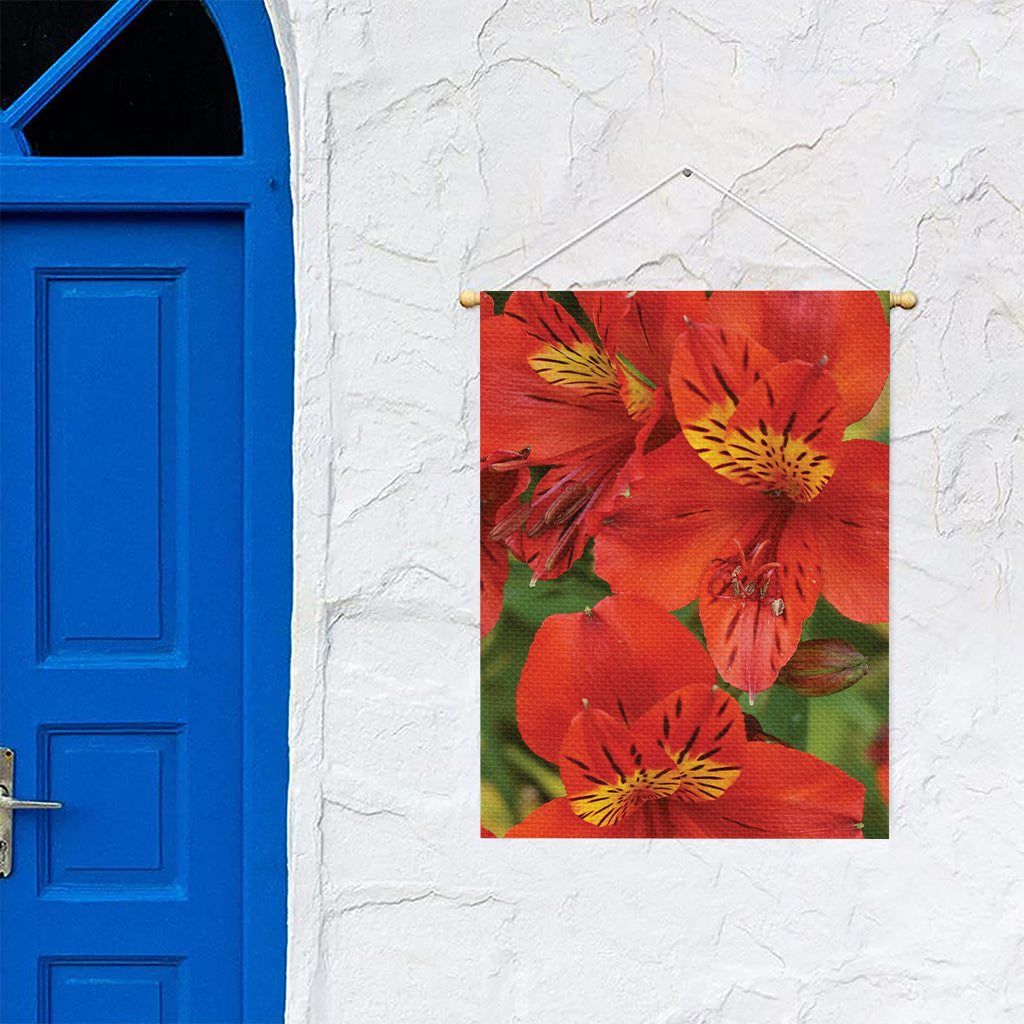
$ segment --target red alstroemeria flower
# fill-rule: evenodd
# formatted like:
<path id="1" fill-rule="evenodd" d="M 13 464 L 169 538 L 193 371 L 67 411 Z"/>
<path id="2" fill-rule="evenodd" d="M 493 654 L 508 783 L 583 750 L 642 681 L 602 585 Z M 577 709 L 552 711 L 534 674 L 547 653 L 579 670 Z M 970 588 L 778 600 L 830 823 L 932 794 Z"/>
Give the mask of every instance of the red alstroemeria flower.
<path id="1" fill-rule="evenodd" d="M 715 686 L 715 669 L 701 645 L 672 615 L 645 599 L 616 594 L 585 613 L 550 616 L 538 631 L 521 677 L 517 705 L 522 738 L 540 756 L 557 763 L 568 796 L 548 802 L 507 833 L 507 837 L 687 837 L 780 838 L 811 837 L 859 838 L 865 787 L 836 768 L 808 754 L 772 743 L 748 741 L 744 716 L 736 700 Z"/>
<path id="2" fill-rule="evenodd" d="M 501 316 L 495 316 L 490 296 L 481 297 L 481 411 L 483 452 L 530 448 L 530 465 L 552 467 L 538 484 L 526 519 L 517 509 L 511 519 L 497 523 L 495 532 L 534 570 L 533 581 L 560 576 L 580 555 L 616 495 L 628 489 L 641 453 L 656 447 L 679 431 L 666 393 L 674 338 L 687 319 L 703 316 L 708 302 L 701 292 L 649 298 L 644 311 L 623 292 L 579 292 L 574 295 L 597 331 L 597 341 L 558 303 L 543 292 L 517 292 L 510 297 Z"/>
<path id="3" fill-rule="evenodd" d="M 481 636 L 485 636 L 494 627 L 501 613 L 504 586 L 509 572 L 507 549 L 500 539 L 496 539 L 492 534 L 498 521 L 505 521 L 519 509 L 528 510 L 528 506 L 520 504 L 519 497 L 529 485 L 530 475 L 526 460 L 528 449 L 517 452 L 501 450 L 489 455 L 481 464 L 481 562 L 480 579 L 481 601 Z"/>
<path id="4" fill-rule="evenodd" d="M 852 395 L 858 412 L 878 397 L 861 386 L 842 385 L 828 369 L 827 352 L 814 362 L 797 359 L 779 360 L 775 353 L 734 329 L 692 322 L 677 337 L 670 378 L 674 406 L 683 434 L 646 457 L 628 496 L 621 497 L 603 522 L 596 550 L 596 570 L 618 591 L 638 592 L 674 609 L 698 598 L 710 654 L 723 678 L 752 696 L 771 685 L 799 642 L 801 628 L 821 592 L 845 616 L 869 623 L 888 619 L 888 447 L 872 441 L 842 441 L 843 431 L 851 420 L 844 405 L 843 386 Z M 877 323 L 868 330 L 828 336 L 828 345 L 843 366 L 852 363 L 847 348 L 866 338 L 865 356 L 877 357 Z M 868 294 L 884 327 L 884 314 L 876 295 Z M 871 389 L 885 383 L 873 369 Z"/>

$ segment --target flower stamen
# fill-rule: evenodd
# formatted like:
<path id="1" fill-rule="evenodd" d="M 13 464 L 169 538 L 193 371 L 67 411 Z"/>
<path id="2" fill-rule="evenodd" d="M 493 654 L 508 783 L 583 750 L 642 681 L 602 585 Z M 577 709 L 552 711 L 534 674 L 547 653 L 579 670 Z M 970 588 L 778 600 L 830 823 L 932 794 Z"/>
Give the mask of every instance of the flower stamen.
<path id="1" fill-rule="evenodd" d="M 545 560 L 544 566 L 545 572 L 550 572 L 554 566 L 562 556 L 570 545 L 574 543 L 576 539 L 578 531 L 576 527 L 570 525 L 566 527 L 562 535 L 553 547 Z"/>
<path id="2" fill-rule="evenodd" d="M 522 527 L 528 520 L 532 507 L 528 504 L 522 504 L 497 522 L 488 535 L 492 540 L 503 541 Z"/>
<path id="3" fill-rule="evenodd" d="M 529 455 L 531 450 L 530 446 L 526 446 L 517 453 L 517 457 L 509 459 L 490 463 L 487 468 L 496 472 L 517 472 L 524 467 L 525 462 Z"/>
<path id="4" fill-rule="evenodd" d="M 564 483 L 560 492 L 544 513 L 543 520 L 546 524 L 552 526 L 559 525 L 571 519 L 575 514 L 581 510 L 594 491 L 593 487 L 569 479 Z"/>
<path id="5" fill-rule="evenodd" d="M 733 537 L 738 553 L 736 563 L 727 558 L 718 560 L 722 567 L 711 579 L 712 592 L 715 597 L 745 600 L 752 598 L 763 604 L 771 605 L 774 612 L 776 601 L 780 602 L 778 570 L 782 570 L 782 563 L 775 561 L 759 564 L 758 559 L 768 546 L 770 538 L 763 537 L 757 540 L 748 554 L 738 538 Z M 783 606 L 775 614 L 782 615 Z"/>

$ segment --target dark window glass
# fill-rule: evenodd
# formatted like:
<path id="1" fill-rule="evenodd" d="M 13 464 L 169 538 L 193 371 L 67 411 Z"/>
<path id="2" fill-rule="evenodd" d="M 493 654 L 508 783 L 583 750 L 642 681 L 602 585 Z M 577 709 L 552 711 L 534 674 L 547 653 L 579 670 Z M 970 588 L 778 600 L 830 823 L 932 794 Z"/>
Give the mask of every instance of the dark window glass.
<path id="1" fill-rule="evenodd" d="M 25 133 L 35 155 L 52 156 L 238 155 L 242 152 L 241 116 L 232 70 L 219 34 L 204 6 L 196 0 L 154 0 L 113 40 L 26 126 Z"/>
<path id="2" fill-rule="evenodd" d="M 113 0 L 6 0 L 0 0 L 0 107 L 5 109 L 74 43 L 93 24 L 113 5 Z"/>

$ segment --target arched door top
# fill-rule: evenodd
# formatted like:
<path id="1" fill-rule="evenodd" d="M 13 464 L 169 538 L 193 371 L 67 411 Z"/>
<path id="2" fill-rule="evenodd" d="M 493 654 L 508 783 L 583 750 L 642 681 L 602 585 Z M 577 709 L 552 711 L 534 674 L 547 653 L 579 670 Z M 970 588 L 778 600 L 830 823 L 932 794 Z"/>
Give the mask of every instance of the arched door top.
<path id="1" fill-rule="evenodd" d="M 269 21 L 260 0 L 120 0 L 87 5 L 96 18 L 29 84 L 21 86 L 0 115 L 0 149 L 5 167 L 5 203 L 12 205 L 67 201 L 153 203 L 202 201 L 244 207 L 250 203 L 254 186 L 280 185 L 287 173 L 280 156 L 287 151 L 287 124 L 281 67 Z M 5 40 L 16 38 L 17 18 L 34 4 L 5 4 Z M 18 171 L 31 163 L 36 168 L 28 178 Z M 146 176 L 137 175 L 142 162 Z"/>
<path id="2" fill-rule="evenodd" d="M 91 11 L 108 9 L 48 66 L 13 103 L 26 154 L 44 156 L 231 156 L 243 153 L 242 121 L 233 73 L 221 35 L 201 0 L 159 0 L 134 9 L 134 16 L 113 34 L 106 19 L 117 21 L 118 6 L 89 1 Z M 42 27 L 42 41 L 62 45 L 65 36 L 49 29 L 60 27 L 68 17 L 65 2 L 23 0 L 1 8 L 4 79 L 24 79 L 34 68 L 22 69 L 28 58 L 38 58 L 36 49 L 22 43 Z M 76 71 L 70 78 L 59 71 L 71 48 Z"/>

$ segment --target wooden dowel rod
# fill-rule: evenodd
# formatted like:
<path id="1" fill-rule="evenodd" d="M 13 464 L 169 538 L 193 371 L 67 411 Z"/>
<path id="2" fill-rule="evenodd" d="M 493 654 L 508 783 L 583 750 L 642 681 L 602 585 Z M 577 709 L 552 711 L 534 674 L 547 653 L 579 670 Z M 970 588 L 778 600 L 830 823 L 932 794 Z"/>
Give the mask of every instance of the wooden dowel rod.
<path id="1" fill-rule="evenodd" d="M 914 308 L 918 301 L 916 294 L 912 291 L 889 291 L 890 307 L 909 310 Z M 481 300 L 479 291 L 466 289 L 459 293 L 459 304 L 467 309 L 479 306 Z"/>

